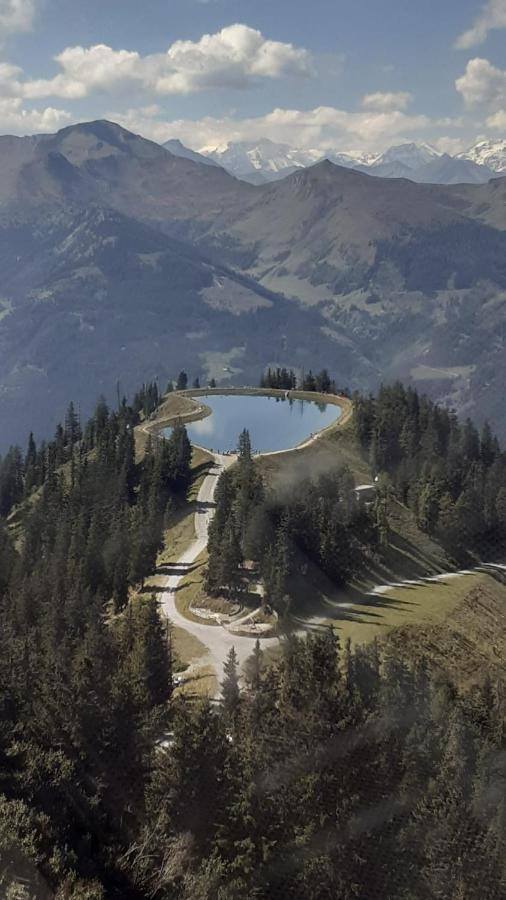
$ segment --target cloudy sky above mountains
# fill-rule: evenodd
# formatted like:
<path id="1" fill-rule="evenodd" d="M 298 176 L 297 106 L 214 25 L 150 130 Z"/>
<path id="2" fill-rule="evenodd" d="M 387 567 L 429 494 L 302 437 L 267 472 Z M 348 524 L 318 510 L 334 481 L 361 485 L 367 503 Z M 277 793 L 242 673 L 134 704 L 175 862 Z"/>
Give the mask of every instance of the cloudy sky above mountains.
<path id="1" fill-rule="evenodd" d="M 482 137 L 501 138 L 506 131 L 506 0 L 417 0 L 313 0 L 307 5 L 285 0 L 109 0 L 0 0 L 0 132 L 21 134 L 53 130 L 76 121 L 107 117 L 160 142 L 174 136 L 196 149 L 262 136 L 303 148 L 379 150 L 403 140 L 428 140 L 443 150 L 456 153 Z"/>

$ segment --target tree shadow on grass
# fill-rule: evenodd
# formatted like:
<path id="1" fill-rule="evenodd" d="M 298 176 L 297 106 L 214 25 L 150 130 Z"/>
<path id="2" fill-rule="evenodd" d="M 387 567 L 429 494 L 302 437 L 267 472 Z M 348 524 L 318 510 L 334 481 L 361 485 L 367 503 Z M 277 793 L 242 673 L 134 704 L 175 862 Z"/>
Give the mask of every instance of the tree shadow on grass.
<path id="1" fill-rule="evenodd" d="M 362 596 L 359 599 L 344 602 L 321 597 L 311 616 L 306 618 L 302 615 L 295 615 L 291 617 L 295 627 L 302 627 L 308 631 L 320 631 L 331 626 L 327 622 L 318 621 L 319 618 L 332 620 L 333 623 L 348 622 L 359 624 L 373 624 L 378 627 L 388 627 L 390 623 L 381 621 L 389 610 L 395 610 L 400 611 L 419 606 L 415 601 L 390 597 L 384 595 Z"/>
<path id="2" fill-rule="evenodd" d="M 157 567 L 155 571 L 155 575 L 166 576 L 182 576 L 192 572 L 200 565 L 195 562 L 193 563 L 184 564 L 178 563 L 165 563 Z"/>
<path id="3" fill-rule="evenodd" d="M 198 479 L 200 475 L 205 474 L 217 474 L 213 471 L 214 463 L 210 460 L 201 463 L 192 469 L 192 475 L 194 481 Z"/>
<path id="4" fill-rule="evenodd" d="M 207 511 L 216 507 L 216 503 L 213 501 L 197 501 L 193 504 L 194 510 L 197 514 L 207 512 Z"/>

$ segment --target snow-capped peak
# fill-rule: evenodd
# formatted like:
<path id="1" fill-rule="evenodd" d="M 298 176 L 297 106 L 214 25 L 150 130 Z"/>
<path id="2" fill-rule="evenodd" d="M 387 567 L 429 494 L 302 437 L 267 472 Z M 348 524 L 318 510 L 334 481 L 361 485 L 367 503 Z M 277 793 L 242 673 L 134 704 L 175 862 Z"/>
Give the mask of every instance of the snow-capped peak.
<path id="1" fill-rule="evenodd" d="M 486 165 L 494 172 L 501 173 L 506 171 L 506 139 L 496 140 L 498 141 L 484 140 L 478 142 L 463 153 L 458 154 L 457 158 L 470 160 L 480 165 Z"/>
<path id="2" fill-rule="evenodd" d="M 240 175 L 255 172 L 261 172 L 267 175 L 281 172 L 285 169 L 310 165 L 322 158 L 322 153 L 318 150 L 302 150 L 292 149 L 288 145 L 276 143 L 268 139 L 261 139 L 257 141 L 230 142 L 224 146 L 215 148 L 204 148 L 201 152 L 226 168 L 235 175 Z"/>
<path id="3" fill-rule="evenodd" d="M 380 154 L 356 150 L 344 150 L 328 148 L 296 148 L 264 138 L 253 141 L 231 141 L 219 146 L 208 146 L 200 149 L 200 155 L 174 141 L 164 145 L 172 152 L 198 161 L 221 166 L 236 177 L 257 185 L 284 178 L 299 168 L 307 167 L 326 159 L 336 165 L 387 178 L 404 178 L 424 182 L 433 180 L 437 183 L 456 183 L 460 181 L 475 183 L 487 180 L 495 174 L 506 174 L 506 140 L 482 140 L 465 152 L 453 157 L 446 155 L 426 142 L 406 142 L 389 148 Z"/>
<path id="4" fill-rule="evenodd" d="M 353 168 L 359 166 L 372 166 L 377 158 L 377 154 L 369 153 L 363 151 L 351 150 L 343 152 L 328 151 L 324 154 L 331 162 L 344 167 Z"/>
<path id="5" fill-rule="evenodd" d="M 440 157 L 442 154 L 429 144 L 422 142 L 418 143 L 410 142 L 394 146 L 377 156 L 371 165 L 376 166 L 396 163 L 400 163 L 410 169 L 414 170 Z"/>

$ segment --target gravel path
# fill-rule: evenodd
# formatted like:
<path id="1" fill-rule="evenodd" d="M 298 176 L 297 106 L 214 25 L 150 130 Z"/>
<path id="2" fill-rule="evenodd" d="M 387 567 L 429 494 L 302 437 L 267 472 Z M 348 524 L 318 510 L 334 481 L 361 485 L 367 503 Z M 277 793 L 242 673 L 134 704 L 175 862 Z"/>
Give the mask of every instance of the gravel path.
<path id="1" fill-rule="evenodd" d="M 175 601 L 177 591 L 182 580 L 191 568 L 193 564 L 207 546 L 208 530 L 214 514 L 214 494 L 219 477 L 224 469 L 234 462 L 235 457 L 214 454 L 214 463 L 209 473 L 205 478 L 198 493 L 195 517 L 195 526 L 196 538 L 182 555 L 179 561 L 171 566 L 173 573 L 168 575 L 160 591 L 162 611 L 172 623 L 197 637 L 207 648 L 207 653 L 198 660 L 200 666 L 211 666 L 219 680 L 222 674 L 223 664 L 230 649 L 234 647 L 241 667 L 252 652 L 257 635 L 252 637 L 232 634 L 225 627 L 215 624 L 195 622 L 188 619 L 178 611 Z M 264 638 L 258 635 L 263 647 L 278 643 L 278 637 Z"/>

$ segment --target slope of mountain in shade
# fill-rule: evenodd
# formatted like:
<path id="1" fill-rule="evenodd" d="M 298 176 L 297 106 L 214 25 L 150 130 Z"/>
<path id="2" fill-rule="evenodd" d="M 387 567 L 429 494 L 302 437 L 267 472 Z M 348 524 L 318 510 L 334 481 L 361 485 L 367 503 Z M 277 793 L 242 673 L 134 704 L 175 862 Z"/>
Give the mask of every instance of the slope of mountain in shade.
<path id="1" fill-rule="evenodd" d="M 494 177 L 494 172 L 487 166 L 465 159 L 457 159 L 445 154 L 443 154 L 416 170 L 413 177 L 418 183 L 447 184 L 484 184 Z"/>
<path id="2" fill-rule="evenodd" d="M 178 139 L 170 139 L 163 144 L 162 146 L 175 156 L 191 160 L 191 161 L 217 167 L 218 163 L 214 161 L 211 157 L 196 152 L 187 147 Z"/>
<path id="3" fill-rule="evenodd" d="M 2 274 L 0 301 L 0 420 L 3 424 L 0 440 L 0 450 L 14 440 L 23 442 L 30 428 L 43 437 L 60 420 L 70 397 L 87 413 L 100 392 L 114 402 L 117 381 L 122 391 L 129 392 L 145 380 L 158 378 L 161 388 L 183 368 L 204 382 L 211 377 L 225 381 L 233 376 L 244 383 L 257 383 L 258 374 L 266 365 L 290 359 L 298 366 L 309 368 L 315 359 L 333 363 L 335 342 L 322 331 L 321 316 L 312 310 L 294 309 L 287 299 L 276 297 L 247 278 L 204 260 L 194 249 L 118 212 L 93 206 L 88 209 L 59 214 L 29 231 L 25 225 L 0 230 L 0 263 Z M 341 377 L 354 370 L 368 381 L 370 365 L 351 347 L 343 347 Z"/>

